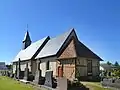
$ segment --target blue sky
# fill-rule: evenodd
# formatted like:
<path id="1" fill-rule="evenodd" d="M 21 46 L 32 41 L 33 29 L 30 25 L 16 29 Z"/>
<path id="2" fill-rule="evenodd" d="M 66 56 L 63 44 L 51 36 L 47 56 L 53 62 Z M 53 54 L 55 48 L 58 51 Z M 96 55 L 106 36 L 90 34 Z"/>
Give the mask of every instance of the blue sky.
<path id="1" fill-rule="evenodd" d="M 30 35 L 33 42 L 42 38 L 47 35 L 51 36 L 55 36 L 63 33 L 73 27 L 75 28 L 80 41 L 84 43 L 87 46 L 93 51 L 106 61 L 110 61 L 114 63 L 115 61 L 119 61 L 120 59 L 120 1 L 118 0 L 65 0 L 15 0 L 1 0 L 0 5 L 0 57 L 0 61 L 5 61 L 8 63 L 12 61 L 12 60 L 16 55 L 22 47 L 22 41 L 24 37 L 24 35 L 26 31 L 26 26 L 28 23 Z"/>

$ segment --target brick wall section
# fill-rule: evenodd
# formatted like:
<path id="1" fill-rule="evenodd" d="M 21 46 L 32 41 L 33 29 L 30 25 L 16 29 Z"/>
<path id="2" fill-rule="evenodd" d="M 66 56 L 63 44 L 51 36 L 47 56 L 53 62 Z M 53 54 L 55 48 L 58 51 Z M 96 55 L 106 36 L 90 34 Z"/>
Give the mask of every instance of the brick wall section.
<path id="1" fill-rule="evenodd" d="M 62 53 L 59 58 L 71 58 L 76 57 L 76 56 L 75 43 L 73 38 L 68 45 Z"/>

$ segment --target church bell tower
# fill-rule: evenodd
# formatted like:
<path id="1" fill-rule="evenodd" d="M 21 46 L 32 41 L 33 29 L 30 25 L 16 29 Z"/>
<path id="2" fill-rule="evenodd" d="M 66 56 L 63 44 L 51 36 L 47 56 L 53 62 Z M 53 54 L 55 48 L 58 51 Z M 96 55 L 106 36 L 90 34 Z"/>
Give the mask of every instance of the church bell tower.
<path id="1" fill-rule="evenodd" d="M 23 43 L 23 49 L 25 49 L 29 46 L 31 45 L 31 41 L 28 30 L 27 31 L 25 34 L 25 35 L 24 39 L 22 43 Z"/>

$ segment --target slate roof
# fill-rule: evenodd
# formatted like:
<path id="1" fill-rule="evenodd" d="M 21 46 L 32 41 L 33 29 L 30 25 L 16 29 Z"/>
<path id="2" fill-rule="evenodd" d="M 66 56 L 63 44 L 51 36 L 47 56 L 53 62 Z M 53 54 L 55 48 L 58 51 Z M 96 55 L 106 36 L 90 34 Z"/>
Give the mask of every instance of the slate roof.
<path id="1" fill-rule="evenodd" d="M 73 33 L 71 32 L 75 30 L 73 29 L 72 29 L 67 32 L 61 35 L 54 38 L 51 38 L 47 43 L 36 57 L 37 58 L 35 59 L 40 58 L 51 56 L 56 55 L 61 48 L 62 46 L 66 40 L 70 35 L 70 33 Z M 82 43 L 77 39 L 76 48 L 76 50 L 77 56 L 82 57 L 93 58 L 98 59 L 102 61 L 103 60 L 89 49 Z M 74 34 L 76 35 L 75 32 Z"/>
<path id="2" fill-rule="evenodd" d="M 67 39 L 73 35 L 77 36 L 76 35 L 76 33 L 72 31 L 74 31 L 74 29 L 70 29 L 68 32 L 64 33 L 63 34 L 56 37 L 52 38 L 49 40 L 48 41 L 41 50 L 36 57 L 34 57 L 35 59 L 47 57 L 57 55 L 60 50 L 62 50 L 64 43 L 66 43 Z M 15 58 L 13 62 L 16 61 L 18 61 L 19 57 L 21 60 L 27 60 L 31 59 L 36 52 L 47 38 L 48 37 L 46 37 L 42 39 L 34 43 L 33 43 L 24 50 L 21 50 Z M 77 39 L 76 48 L 76 50 L 77 56 L 91 58 L 95 58 L 101 60 L 102 60 L 101 58 L 94 53 L 89 49 L 82 43 Z"/>
<path id="3" fill-rule="evenodd" d="M 51 38 L 47 43 L 36 57 L 36 59 L 39 58 L 43 58 L 44 57 L 56 55 L 59 50 L 62 46 L 65 41 L 72 31 L 74 29 L 70 29 L 69 31 L 61 35 L 54 38 Z"/>
<path id="4" fill-rule="evenodd" d="M 46 37 L 42 39 L 33 43 L 25 49 L 20 51 L 17 55 L 13 61 L 14 62 L 19 60 L 20 57 L 20 60 L 28 60 L 32 58 L 33 56 L 41 46 L 48 37 Z"/>
<path id="5" fill-rule="evenodd" d="M 98 59 L 102 61 L 104 61 L 102 59 L 93 52 L 81 42 L 79 40 L 76 44 L 76 52 L 79 57 L 83 57 L 92 58 Z"/>
<path id="6" fill-rule="evenodd" d="M 103 70 L 108 70 L 116 68 L 115 66 L 106 64 L 100 64 L 101 67 L 105 69 Z"/>

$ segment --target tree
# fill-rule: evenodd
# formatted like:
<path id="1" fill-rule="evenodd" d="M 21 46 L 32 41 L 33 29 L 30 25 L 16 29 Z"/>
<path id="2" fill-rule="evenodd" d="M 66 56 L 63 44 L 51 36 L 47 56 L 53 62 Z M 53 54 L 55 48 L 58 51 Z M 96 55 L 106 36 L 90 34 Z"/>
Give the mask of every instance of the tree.
<path id="1" fill-rule="evenodd" d="M 116 61 L 114 65 L 115 66 L 119 66 L 119 63 Z"/>
<path id="2" fill-rule="evenodd" d="M 107 63 L 108 65 L 112 65 L 111 64 L 113 63 L 110 63 L 108 60 Z"/>
<path id="3" fill-rule="evenodd" d="M 12 65 L 6 65 L 6 66 L 9 70 L 12 69 Z"/>

